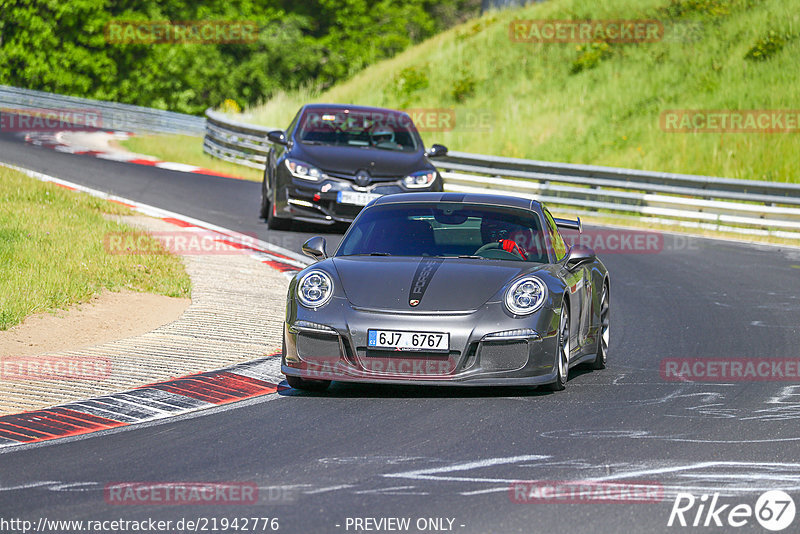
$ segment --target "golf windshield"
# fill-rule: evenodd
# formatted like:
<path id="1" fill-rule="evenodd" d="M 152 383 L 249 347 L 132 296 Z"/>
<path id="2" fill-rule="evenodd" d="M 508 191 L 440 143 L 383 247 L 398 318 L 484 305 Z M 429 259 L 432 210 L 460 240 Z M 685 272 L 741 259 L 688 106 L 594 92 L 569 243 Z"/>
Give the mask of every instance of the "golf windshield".
<path id="1" fill-rule="evenodd" d="M 336 256 L 368 255 L 377 256 L 406 256 L 457 257 L 548 263 L 547 248 L 539 218 L 535 213 L 510 208 L 440 202 L 375 206 L 362 213 L 348 232 L 337 251 Z"/>
<path id="2" fill-rule="evenodd" d="M 300 119 L 296 137 L 301 143 L 318 145 L 349 146 L 407 152 L 416 152 L 421 146 L 418 134 L 409 115 L 399 112 L 387 110 L 363 110 L 323 109 L 315 108 L 306 111 Z"/>

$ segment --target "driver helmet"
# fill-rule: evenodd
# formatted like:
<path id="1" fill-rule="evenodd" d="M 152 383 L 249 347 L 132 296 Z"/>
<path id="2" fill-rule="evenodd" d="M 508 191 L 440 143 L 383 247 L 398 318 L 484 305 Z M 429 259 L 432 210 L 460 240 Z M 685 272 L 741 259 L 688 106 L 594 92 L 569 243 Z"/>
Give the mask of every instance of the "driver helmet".
<path id="1" fill-rule="evenodd" d="M 382 127 L 375 130 L 372 134 L 372 138 L 375 144 L 386 143 L 394 143 L 395 139 L 395 132 L 387 127 Z"/>
<path id="2" fill-rule="evenodd" d="M 520 229 L 519 225 L 492 218 L 484 218 L 481 223 L 481 237 L 484 244 L 496 242 L 506 239 L 510 239 L 510 235 L 516 230 Z"/>

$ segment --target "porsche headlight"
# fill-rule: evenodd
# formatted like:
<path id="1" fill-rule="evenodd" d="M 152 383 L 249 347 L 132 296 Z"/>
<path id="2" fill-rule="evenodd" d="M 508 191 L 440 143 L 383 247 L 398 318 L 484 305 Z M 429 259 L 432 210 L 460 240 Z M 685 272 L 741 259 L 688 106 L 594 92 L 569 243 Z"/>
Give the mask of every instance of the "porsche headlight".
<path id="1" fill-rule="evenodd" d="M 331 299 L 333 292 L 333 282 L 330 276 L 322 270 L 312 270 L 304 275 L 299 281 L 297 288 L 297 296 L 300 303 L 309 308 L 315 309 L 324 306 Z"/>
<path id="2" fill-rule="evenodd" d="M 505 305 L 510 312 L 517 315 L 526 315 L 534 312 L 541 308 L 547 297 L 547 288 L 544 282 L 539 278 L 532 276 L 526 276 L 514 282 L 506 292 Z"/>
<path id="3" fill-rule="evenodd" d="M 301 161 L 287 158 L 285 161 L 286 166 L 292 175 L 297 178 L 310 181 L 318 181 L 327 177 L 320 169 Z"/>
<path id="4" fill-rule="evenodd" d="M 414 173 L 405 177 L 403 183 L 408 188 L 422 188 L 430 186 L 436 178 L 436 172 L 431 170 L 427 170 Z"/>

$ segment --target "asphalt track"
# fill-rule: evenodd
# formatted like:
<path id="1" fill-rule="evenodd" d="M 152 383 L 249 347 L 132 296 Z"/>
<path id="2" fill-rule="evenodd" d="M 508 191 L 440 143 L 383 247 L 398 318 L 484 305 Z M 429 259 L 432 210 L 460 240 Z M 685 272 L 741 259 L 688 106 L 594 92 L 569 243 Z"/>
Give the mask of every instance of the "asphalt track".
<path id="1" fill-rule="evenodd" d="M 664 358 L 798 358 L 800 330 L 800 250 L 665 236 L 663 250 L 646 254 L 609 254 L 602 257 L 612 275 L 612 332 L 609 368 L 603 371 L 573 370 L 566 391 L 553 394 L 534 389 L 385 387 L 336 384 L 325 394 L 299 393 L 293 390 L 146 426 L 114 430 L 71 441 L 61 441 L 0 453 L 0 519 L 67 520 L 278 517 L 281 532 L 355 532 L 351 518 L 410 517 L 410 532 L 417 532 L 418 518 L 452 518 L 452 531 L 466 533 L 731 531 L 731 527 L 666 527 L 676 492 L 720 494 L 719 504 L 753 504 L 765 489 L 784 489 L 800 506 L 800 387 L 796 378 L 780 381 L 677 382 L 665 380 L 658 371 Z M 309 233 L 268 232 L 257 216 L 259 184 L 170 171 L 59 153 L 0 136 L 0 160 L 221 225 L 297 251 Z M 260 502 L 254 505 L 122 506 L 106 503 L 103 489 L 108 483 L 129 482 L 231 481 L 252 482 L 260 487 Z M 511 500 L 510 485 L 515 480 L 565 481 L 582 480 L 654 482 L 664 494 L 657 502 L 521 503 Z M 739 531 L 764 532 L 753 517 Z M 800 531 L 800 516 L 785 532 Z M 685 513 L 690 525 L 697 509 Z"/>

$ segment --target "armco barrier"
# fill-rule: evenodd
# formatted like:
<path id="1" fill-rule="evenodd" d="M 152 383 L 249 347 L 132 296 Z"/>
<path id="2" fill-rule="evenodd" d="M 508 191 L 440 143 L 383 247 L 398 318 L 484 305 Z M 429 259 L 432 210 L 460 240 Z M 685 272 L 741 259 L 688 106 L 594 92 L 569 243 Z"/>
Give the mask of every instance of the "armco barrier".
<path id="1" fill-rule="evenodd" d="M 98 127 L 102 129 L 140 133 L 149 132 L 186 134 L 199 136 L 205 133 L 205 118 L 139 106 L 61 95 L 0 85 L 0 114 L 7 110 L 12 113 L 18 110 L 89 110 L 97 113 L 99 120 Z"/>
<path id="2" fill-rule="evenodd" d="M 763 234 L 792 239 L 800 239 L 800 185 L 774 182 L 723 178 L 549 162 L 456 152 L 451 152 L 445 157 L 436 159 L 435 163 L 444 178 L 446 190 L 460 192 L 512 192 L 517 196 L 533 198 L 551 204 L 585 212 L 603 211 L 657 219 L 661 222 L 675 222 L 741 234 Z M 262 170 L 269 150 L 266 134 L 273 129 L 241 122 L 209 109 L 206 113 L 207 121 L 204 150 L 215 157 Z"/>
<path id="3" fill-rule="evenodd" d="M 207 109 L 206 114 L 207 121 L 204 142 L 204 151 L 209 154 L 220 159 L 258 169 L 264 169 L 267 154 L 269 150 L 269 144 L 266 140 L 266 133 L 277 128 L 263 127 L 233 120 L 223 114 Z"/>
<path id="4" fill-rule="evenodd" d="M 796 184 L 644 171 L 620 168 L 558 163 L 456 152 L 451 152 L 445 157 L 436 159 L 435 163 L 444 178 L 446 190 L 460 192 L 508 192 L 579 212 L 611 212 L 617 216 L 634 217 L 736 233 L 770 235 L 791 239 L 800 239 L 800 185 Z M 142 107 L 67 96 L 0 85 L 0 113 L 6 110 L 91 110 L 100 113 L 100 128 L 136 132 L 180 133 L 204 136 L 204 151 L 217 158 L 262 170 L 269 150 L 266 134 L 271 128 L 245 123 L 208 108 L 205 118 Z"/>

